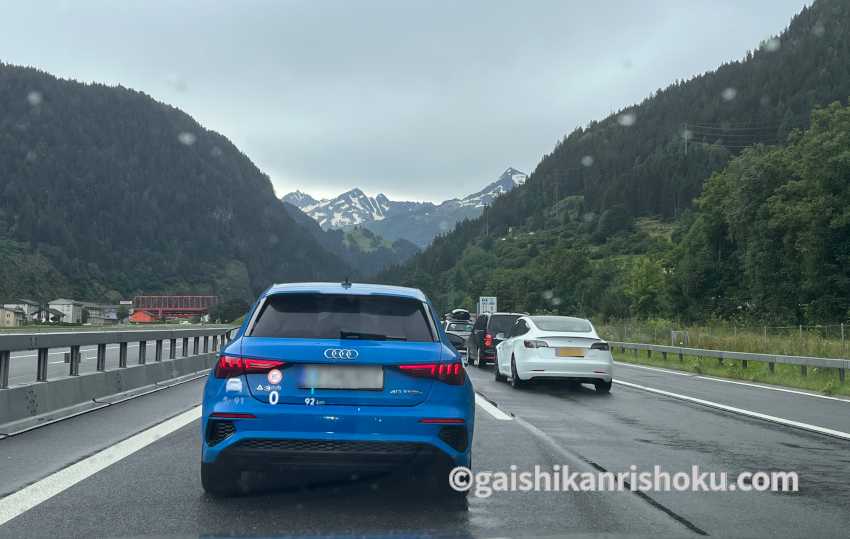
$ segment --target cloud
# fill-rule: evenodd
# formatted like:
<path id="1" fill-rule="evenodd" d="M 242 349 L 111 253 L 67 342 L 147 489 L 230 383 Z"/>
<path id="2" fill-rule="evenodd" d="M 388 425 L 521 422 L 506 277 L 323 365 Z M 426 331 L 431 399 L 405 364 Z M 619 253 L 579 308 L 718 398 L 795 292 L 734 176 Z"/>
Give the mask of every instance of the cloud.
<path id="1" fill-rule="evenodd" d="M 330 1 L 178 3 L 161 0 L 116 4 L 104 0 L 92 2 L 18 3 L 4 6 L 4 17 L 17 23 L 4 29 L 0 44 L 6 62 L 36 66 L 64 77 L 124 84 L 186 110 L 207 127 L 228 136 L 271 177 L 280 193 L 299 188 L 320 196 L 359 185 L 368 192 L 438 200 L 474 192 L 510 165 L 529 172 L 560 138 L 577 127 L 636 102 L 678 78 L 686 78 L 741 56 L 786 26 L 791 16 L 803 6 L 803 0 L 652 2 L 542 0 L 528 3 L 481 0 L 460 2 Z"/>

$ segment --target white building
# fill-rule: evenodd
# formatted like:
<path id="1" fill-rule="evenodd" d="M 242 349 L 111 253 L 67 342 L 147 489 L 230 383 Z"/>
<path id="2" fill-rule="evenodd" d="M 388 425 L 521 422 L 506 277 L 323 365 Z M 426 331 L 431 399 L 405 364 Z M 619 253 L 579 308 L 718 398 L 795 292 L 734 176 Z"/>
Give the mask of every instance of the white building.
<path id="1" fill-rule="evenodd" d="M 61 298 L 49 302 L 49 308 L 60 312 L 65 316 L 62 316 L 62 323 L 78 324 L 82 323 L 82 314 L 83 306 L 82 302 L 77 301 L 70 299 Z"/>
<path id="2" fill-rule="evenodd" d="M 15 310 L 17 309 L 23 312 L 24 317 L 26 321 L 31 321 L 34 319 L 35 315 L 40 309 L 41 305 L 37 302 L 27 299 L 20 298 L 8 303 L 2 305 L 3 308 L 8 309 Z"/>
<path id="3" fill-rule="evenodd" d="M 24 324 L 24 313 L 22 309 L 18 308 L 12 308 L 0 307 L 0 327 L 18 327 Z"/>

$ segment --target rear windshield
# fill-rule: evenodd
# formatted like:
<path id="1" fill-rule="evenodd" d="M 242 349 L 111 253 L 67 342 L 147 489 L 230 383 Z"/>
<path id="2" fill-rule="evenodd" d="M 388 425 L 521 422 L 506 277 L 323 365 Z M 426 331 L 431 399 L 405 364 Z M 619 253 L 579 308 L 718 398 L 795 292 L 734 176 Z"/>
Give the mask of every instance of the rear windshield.
<path id="1" fill-rule="evenodd" d="M 488 327 L 488 332 L 494 335 L 500 333 L 507 335 L 520 315 L 491 315 Z"/>
<path id="2" fill-rule="evenodd" d="M 472 328 L 472 324 L 466 323 L 448 323 L 447 331 L 471 332 Z"/>
<path id="3" fill-rule="evenodd" d="M 432 342 L 434 338 L 423 303 L 413 299 L 385 296 L 368 296 L 304 293 L 289 293 L 269 296 L 251 331 L 250 336 L 263 337 L 321 339 L 384 340 Z"/>
<path id="4" fill-rule="evenodd" d="M 538 328 L 544 331 L 565 332 L 588 333 L 593 331 L 591 324 L 586 320 L 577 318 L 557 316 L 535 316 L 530 318 Z"/>

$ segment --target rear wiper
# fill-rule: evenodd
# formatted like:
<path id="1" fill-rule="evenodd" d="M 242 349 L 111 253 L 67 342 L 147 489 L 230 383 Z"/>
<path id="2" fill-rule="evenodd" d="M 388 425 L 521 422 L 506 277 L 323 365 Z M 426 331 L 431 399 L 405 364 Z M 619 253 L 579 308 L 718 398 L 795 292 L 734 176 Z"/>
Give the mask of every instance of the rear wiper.
<path id="1" fill-rule="evenodd" d="M 377 334 L 361 332 L 340 331 L 340 338 L 343 339 L 375 340 L 383 340 L 404 341 L 408 340 L 405 337 L 389 336 L 382 334 Z"/>

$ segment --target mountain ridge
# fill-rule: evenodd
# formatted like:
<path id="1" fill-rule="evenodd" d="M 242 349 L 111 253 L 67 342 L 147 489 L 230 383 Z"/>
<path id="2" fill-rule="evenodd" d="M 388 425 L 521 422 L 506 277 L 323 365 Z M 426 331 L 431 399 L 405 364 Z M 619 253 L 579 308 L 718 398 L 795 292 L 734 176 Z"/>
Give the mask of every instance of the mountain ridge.
<path id="1" fill-rule="evenodd" d="M 355 226 L 362 226 L 390 241 L 406 239 L 421 247 L 426 246 L 438 234 L 447 232 L 459 221 L 477 216 L 499 196 L 524 183 L 528 175 L 512 167 L 508 167 L 497 179 L 476 192 L 462 197 L 449 199 L 440 203 L 390 200 L 384 193 L 372 197 L 355 187 L 333 198 L 318 200 L 300 190 L 283 195 L 282 200 L 290 203 L 318 222 L 323 229 L 344 228 Z"/>

